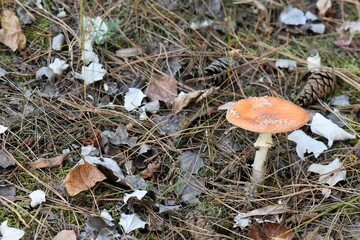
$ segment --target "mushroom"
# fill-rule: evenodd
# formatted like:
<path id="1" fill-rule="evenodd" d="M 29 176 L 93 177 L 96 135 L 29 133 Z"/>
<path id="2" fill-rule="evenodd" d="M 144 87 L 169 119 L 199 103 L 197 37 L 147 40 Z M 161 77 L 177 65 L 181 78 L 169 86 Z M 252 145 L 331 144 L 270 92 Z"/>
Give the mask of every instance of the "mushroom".
<path id="1" fill-rule="evenodd" d="M 282 98 L 265 96 L 263 97 L 254 97 L 246 99 L 243 99 L 233 104 L 227 111 L 226 119 L 231 123 L 246 130 L 260 133 L 259 136 L 254 145 L 257 149 L 253 165 L 252 178 L 252 182 L 256 184 L 260 183 L 264 177 L 264 166 L 268 150 L 273 144 L 271 134 L 274 133 L 278 133 L 290 131 L 300 128 L 308 122 L 308 113 L 300 107 Z"/>

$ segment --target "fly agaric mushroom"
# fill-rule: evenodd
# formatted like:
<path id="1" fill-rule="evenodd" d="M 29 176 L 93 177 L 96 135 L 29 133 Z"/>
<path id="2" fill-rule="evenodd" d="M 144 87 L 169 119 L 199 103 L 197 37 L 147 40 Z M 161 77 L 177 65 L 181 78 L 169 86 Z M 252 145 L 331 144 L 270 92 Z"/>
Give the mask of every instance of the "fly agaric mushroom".
<path id="1" fill-rule="evenodd" d="M 260 182 L 264 176 L 264 166 L 268 150 L 273 144 L 271 136 L 272 133 L 277 133 L 291 131 L 300 128 L 308 122 L 308 113 L 300 107 L 282 98 L 265 96 L 263 97 L 254 97 L 246 99 L 243 99 L 233 104 L 227 111 L 226 119 L 231 123 L 241 128 L 254 132 L 258 132 L 260 133 L 258 138 L 254 145 L 257 149 L 253 165 L 252 182 L 256 184 Z"/>

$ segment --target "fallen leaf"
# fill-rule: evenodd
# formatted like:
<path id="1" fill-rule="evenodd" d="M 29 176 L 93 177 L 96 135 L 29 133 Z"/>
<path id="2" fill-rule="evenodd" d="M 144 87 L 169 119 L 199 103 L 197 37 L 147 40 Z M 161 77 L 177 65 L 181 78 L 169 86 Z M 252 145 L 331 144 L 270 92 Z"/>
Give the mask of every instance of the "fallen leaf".
<path id="1" fill-rule="evenodd" d="M 60 58 L 55 58 L 53 64 L 52 62 L 49 66 L 49 68 L 53 70 L 54 73 L 60 75 L 62 74 L 64 70 L 65 70 L 69 67 L 68 63 L 67 65 L 65 60 L 58 59 Z"/>
<path id="2" fill-rule="evenodd" d="M 124 100 L 124 106 L 127 111 L 131 111 L 137 108 L 141 105 L 143 98 L 146 97 L 140 89 L 136 88 L 129 88 L 125 95 Z"/>
<path id="3" fill-rule="evenodd" d="M 177 211 L 181 209 L 182 207 L 182 205 L 166 206 L 167 205 L 158 204 L 155 206 L 159 207 L 159 213 L 168 212 Z"/>
<path id="4" fill-rule="evenodd" d="M 85 161 L 82 162 L 82 163 L 78 165 L 73 169 L 69 172 L 64 181 L 64 185 L 67 192 L 70 196 L 74 196 L 78 194 L 79 192 L 87 190 L 93 187 L 96 183 L 105 179 L 106 179 L 105 175 L 96 167 L 90 164 Z"/>
<path id="5" fill-rule="evenodd" d="M 189 151 L 184 151 L 186 152 L 182 152 L 178 157 L 178 159 L 180 163 L 180 168 L 192 174 L 197 174 L 200 168 L 204 165 L 204 161 L 203 160 L 199 155 L 200 154 Z"/>
<path id="6" fill-rule="evenodd" d="M 74 153 L 74 151 L 71 151 L 55 157 L 47 159 L 45 158 L 40 158 L 35 161 L 36 162 L 29 163 L 29 164 L 32 169 L 36 169 L 49 167 L 53 167 L 61 165 L 64 160 L 70 155 Z"/>
<path id="7" fill-rule="evenodd" d="M 340 170 L 342 169 L 342 165 L 338 158 L 336 158 L 330 163 L 326 165 L 318 164 L 311 164 L 307 170 L 307 171 L 312 172 L 314 172 L 320 174 L 320 176 L 318 182 L 322 184 L 328 184 L 329 186 L 333 186 L 338 183 L 338 182 L 346 179 L 346 170 Z"/>
<path id="8" fill-rule="evenodd" d="M 310 26 L 310 30 L 315 33 L 322 34 L 326 33 L 325 32 L 325 28 L 326 28 L 324 24 L 322 23 L 311 23 Z"/>
<path id="9" fill-rule="evenodd" d="M 0 166 L 5 169 L 6 168 L 10 166 L 15 165 L 15 162 L 6 154 L 5 153 L 1 148 L 0 150 Z"/>
<path id="10" fill-rule="evenodd" d="M 240 227 L 242 229 L 244 229 L 249 226 L 251 222 L 249 218 L 242 218 L 237 216 L 234 218 L 235 224 L 234 223 L 233 228 Z M 255 237 L 254 239 L 256 239 Z"/>
<path id="11" fill-rule="evenodd" d="M 328 145 L 330 148 L 333 144 L 333 141 L 340 140 L 355 139 L 355 136 L 348 133 L 330 120 L 326 119 L 324 116 L 319 113 L 316 113 L 313 118 L 310 127 L 312 132 L 324 137 L 328 140 Z"/>
<path id="12" fill-rule="evenodd" d="M 267 223 L 261 228 L 260 226 L 256 225 L 252 225 L 250 228 L 249 234 L 249 238 L 253 239 L 254 240 L 291 240 L 293 237 L 293 232 L 283 225 L 278 223 Z"/>
<path id="13" fill-rule="evenodd" d="M 181 197 L 182 202 L 188 203 L 191 202 L 198 202 L 197 196 L 203 193 L 203 189 L 206 189 L 204 181 L 194 176 L 187 172 L 186 172 L 182 174 L 181 175 L 176 183 L 176 188 L 175 186 L 174 192 Z"/>
<path id="14" fill-rule="evenodd" d="M 117 230 L 115 225 L 114 225 L 111 221 L 109 226 L 108 222 L 109 223 L 108 219 L 104 219 L 104 217 L 94 216 L 89 216 L 87 220 L 85 230 L 88 237 L 87 239 L 97 239 L 101 240 L 120 239 L 120 235 Z"/>
<path id="15" fill-rule="evenodd" d="M 316 4 L 316 6 L 319 11 L 319 15 L 321 16 L 325 16 L 325 14 L 329 8 L 331 8 L 332 5 L 331 0 L 318 0 Z"/>
<path id="16" fill-rule="evenodd" d="M 142 177 L 145 179 L 153 179 L 154 177 L 155 172 L 158 171 L 161 166 L 162 161 L 161 160 L 159 157 L 154 157 L 148 165 L 146 169 L 141 172 Z"/>
<path id="17" fill-rule="evenodd" d="M 36 71 L 36 79 L 41 81 L 42 82 L 52 82 L 55 78 L 56 77 L 52 69 L 48 67 L 42 67 Z"/>
<path id="18" fill-rule="evenodd" d="M 0 77 L 2 77 L 6 75 L 7 73 L 8 72 L 4 69 L 0 67 Z"/>
<path id="19" fill-rule="evenodd" d="M 106 70 L 104 69 L 102 64 L 94 62 L 93 62 L 88 65 L 90 66 L 83 66 L 82 69 L 81 73 L 74 73 L 74 76 L 75 78 L 84 80 L 85 84 L 85 85 L 89 85 L 97 81 L 101 81 L 106 73 Z"/>
<path id="20" fill-rule="evenodd" d="M 150 100 L 153 101 L 159 100 L 165 102 L 166 105 L 170 108 L 172 104 L 172 101 L 176 98 L 177 94 L 177 81 L 174 77 L 169 75 L 164 75 L 166 76 L 161 76 L 155 77 L 153 81 L 150 82 L 146 90 L 145 89 L 145 93 Z"/>
<path id="21" fill-rule="evenodd" d="M 0 42 L 1 42 L 8 47 L 13 51 L 15 51 L 18 49 L 22 50 L 25 49 L 26 45 L 26 38 L 22 31 L 21 26 L 19 20 L 15 14 L 12 11 L 4 9 L 2 13 L 1 22 L 2 29 L 0 31 Z"/>
<path id="22" fill-rule="evenodd" d="M 120 183 L 125 185 L 133 189 L 148 189 L 150 184 L 144 180 L 144 178 L 140 176 L 131 175 L 127 175 L 125 178 L 120 181 Z"/>
<path id="23" fill-rule="evenodd" d="M 142 221 L 138 216 L 137 214 L 131 214 L 129 215 L 121 213 L 121 218 L 119 224 L 122 226 L 125 233 L 126 234 L 127 234 L 136 229 L 141 228 L 145 228 L 145 224 L 146 226 L 147 222 Z"/>
<path id="24" fill-rule="evenodd" d="M 350 33 L 359 33 L 360 31 L 360 20 L 358 21 L 348 21 L 344 23 L 343 24 L 340 28 L 341 31 L 349 30 Z"/>
<path id="25" fill-rule="evenodd" d="M 266 235 L 262 229 L 261 230 L 260 226 L 256 225 L 251 225 L 249 232 L 249 233 L 248 237 L 253 240 L 268 240 L 267 236 Z M 246 226 L 248 226 L 247 224 Z"/>
<path id="26" fill-rule="evenodd" d="M 111 178 L 109 177 L 111 179 L 117 182 L 121 181 L 124 177 L 124 176 L 119 166 L 113 159 L 104 157 L 86 156 L 84 156 L 84 158 L 87 163 L 99 166 L 99 165 L 104 167 L 107 171 L 103 171 L 105 174 L 110 175 L 106 172 L 109 171 L 111 175 Z"/>
<path id="27" fill-rule="evenodd" d="M 340 96 L 336 96 L 332 98 L 331 97 L 330 104 L 337 107 L 349 106 L 350 104 L 349 100 L 349 96 L 345 95 L 338 95 Z"/>
<path id="28" fill-rule="evenodd" d="M 82 21 L 85 34 L 87 34 L 89 38 L 93 41 L 98 44 L 103 44 L 106 39 L 108 35 L 109 31 L 109 27 L 108 27 L 106 22 L 99 16 L 95 18 L 91 18 L 86 16 L 84 16 Z"/>
<path id="29" fill-rule="evenodd" d="M 84 156 L 97 155 L 99 154 L 99 150 L 92 145 L 87 145 L 89 146 L 82 146 L 81 149 L 81 155 Z"/>
<path id="30" fill-rule="evenodd" d="M 235 102 L 230 101 L 232 102 L 228 102 L 218 107 L 217 110 L 228 110 Z"/>
<path id="31" fill-rule="evenodd" d="M 27 8 L 22 7 L 18 7 L 16 10 L 17 13 L 20 19 L 20 22 L 25 25 L 31 24 L 36 19 L 33 14 L 32 14 L 27 10 L 25 9 Z"/>
<path id="32" fill-rule="evenodd" d="M 307 67 L 310 72 L 312 72 L 319 71 L 321 66 L 321 59 L 318 53 L 316 53 L 316 55 L 308 57 L 307 60 Z"/>
<path id="33" fill-rule="evenodd" d="M 0 134 L 4 133 L 8 128 L 2 125 L 0 125 Z"/>
<path id="34" fill-rule="evenodd" d="M 183 115 L 169 114 L 164 116 L 155 118 L 152 119 L 155 124 L 158 124 L 158 128 L 157 130 L 160 134 L 167 135 L 172 135 L 176 138 L 178 136 L 180 131 L 184 129 L 185 123 L 185 116 Z"/>
<path id="35" fill-rule="evenodd" d="M 129 194 L 126 193 L 123 198 L 124 203 L 126 204 L 129 199 L 133 197 L 135 197 L 139 200 L 141 200 L 147 193 L 147 191 L 145 190 L 135 190 L 133 193 Z"/>
<path id="36" fill-rule="evenodd" d="M 0 196 L 7 197 L 14 197 L 16 192 L 15 193 L 16 189 L 13 185 L 0 185 Z"/>
<path id="37" fill-rule="evenodd" d="M 234 219 L 235 222 L 234 227 L 241 227 L 243 228 L 249 225 L 250 221 L 248 218 L 254 216 L 274 215 L 279 214 L 285 213 L 289 211 L 289 207 L 285 204 L 279 204 L 275 205 L 271 205 L 267 206 L 257 209 L 249 211 L 245 213 L 239 213 Z"/>
<path id="38" fill-rule="evenodd" d="M 197 17 L 191 20 L 190 23 L 190 28 L 194 30 L 197 30 L 209 27 L 213 25 L 214 25 L 215 22 L 212 20 L 208 18 L 201 16 L 202 17 Z"/>
<path id="39" fill-rule="evenodd" d="M 114 220 L 107 210 L 105 208 L 100 214 L 100 216 L 105 222 L 108 226 L 113 226 L 115 225 Z"/>
<path id="40" fill-rule="evenodd" d="M 291 230 L 290 230 L 285 226 L 281 224 L 277 223 L 266 223 L 263 229 L 264 232 L 269 239 L 278 240 L 290 240 L 293 238 L 293 234 Z"/>
<path id="41" fill-rule="evenodd" d="M 1 223 L 0 228 L 0 232 L 2 235 L 2 239 L 0 240 L 18 240 L 23 237 L 23 236 L 25 233 L 24 231 L 16 228 L 8 227 L 7 222 L 7 220 L 5 220 L 5 221 Z"/>
<path id="42" fill-rule="evenodd" d="M 296 151 L 298 156 L 303 160 L 305 159 L 304 153 L 305 154 L 306 152 L 309 153 L 313 152 L 316 159 L 323 151 L 327 150 L 327 149 L 326 145 L 322 142 L 316 140 L 307 135 L 301 130 L 296 130 L 292 132 L 292 133 L 288 135 L 288 140 L 296 142 Z"/>
<path id="43" fill-rule="evenodd" d="M 284 9 L 281 13 L 279 17 L 280 22 L 289 25 L 303 25 L 305 24 L 307 19 L 306 18 L 304 12 L 297 8 L 290 5 Z"/>
<path id="44" fill-rule="evenodd" d="M 201 90 L 197 90 L 199 91 L 196 91 L 188 93 L 183 93 L 179 94 L 179 96 L 175 98 L 174 103 L 172 109 L 173 112 L 176 113 L 180 112 L 183 108 L 187 106 L 191 101 L 197 98 L 201 95 L 202 91 Z"/>
<path id="45" fill-rule="evenodd" d="M 56 35 L 56 36 L 52 38 L 52 46 L 51 44 L 52 49 L 57 51 L 61 51 L 63 44 L 65 39 L 64 34 L 60 34 Z"/>
<path id="46" fill-rule="evenodd" d="M 33 208 L 41 204 L 41 203 L 46 201 L 46 197 L 45 192 L 44 192 L 41 190 L 36 190 L 32 192 L 29 195 L 29 197 L 31 198 L 31 202 L 30 204 L 32 208 L 33 206 Z"/>
<path id="47" fill-rule="evenodd" d="M 75 232 L 72 230 L 63 230 L 59 232 L 53 239 L 54 240 L 75 240 L 77 239 L 76 236 Z"/>
<path id="48" fill-rule="evenodd" d="M 278 59 L 275 64 L 277 68 L 278 67 L 281 68 L 285 68 L 289 70 L 290 71 L 291 71 L 295 70 L 297 66 L 297 62 L 293 60 L 282 59 Z"/>
<path id="49" fill-rule="evenodd" d="M 117 146 L 123 144 L 125 144 L 131 147 L 135 145 L 137 140 L 137 137 L 129 137 L 128 131 L 125 125 L 120 123 L 119 124 L 115 132 L 106 130 L 103 132 L 101 133 L 107 137 L 108 137 L 111 143 Z"/>

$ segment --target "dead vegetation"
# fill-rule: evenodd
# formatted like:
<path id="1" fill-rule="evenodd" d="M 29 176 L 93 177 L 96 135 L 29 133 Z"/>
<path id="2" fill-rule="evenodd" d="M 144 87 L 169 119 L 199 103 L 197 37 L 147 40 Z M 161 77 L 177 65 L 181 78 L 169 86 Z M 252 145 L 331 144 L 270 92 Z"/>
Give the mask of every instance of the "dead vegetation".
<path id="1" fill-rule="evenodd" d="M 59 239 L 95 239 L 100 236 L 104 239 L 268 239 L 360 239 L 360 156 L 359 135 L 360 45 L 359 32 L 344 24 L 360 19 L 360 4 L 350 0 L 332 1 L 332 6 L 319 14 L 315 1 L 207 1 L 203 0 L 175 1 L 113 1 L 109 0 L 79 1 L 4 1 L 2 5 L 2 25 L 5 13 L 16 13 L 22 28 L 11 32 L 22 35 L 0 40 L 0 67 L 7 72 L 0 79 L 0 126 L 8 127 L 0 136 L 0 221 L 26 232 L 23 239 L 52 239 L 58 234 Z M 249 186 L 257 134 L 233 127 L 225 118 L 226 111 L 217 109 L 224 104 L 249 97 L 276 96 L 295 102 L 308 79 L 307 58 L 317 49 L 322 61 L 321 69 L 335 80 L 334 90 L 304 108 L 312 115 L 317 112 L 333 120 L 357 139 L 338 141 L 316 158 L 308 153 L 302 161 L 296 152 L 296 144 L 287 138 L 288 133 L 280 133 L 273 137 L 274 145 L 269 152 L 265 179 L 256 192 Z M 331 186 L 325 186 L 318 182 L 319 174 L 306 171 L 312 163 L 327 165 L 337 157 L 342 164 L 339 170 L 346 170 L 346 178 Z M 319 19 L 311 23 L 293 26 L 279 23 L 279 14 L 290 4 L 302 10 L 318 14 Z M 39 189 L 46 193 L 46 201 L 31 208 L 29 194 Z M 38 70 L 53 63 L 56 58 L 66 61 L 67 67 L 62 63 L 59 74 L 53 75 L 46 69 L 40 74 Z M 292 71 L 276 66 L 277 59 L 295 60 L 297 65 Z M 65 38 L 60 50 L 53 50 L 52 38 L 62 33 Z M 234 226 L 239 214 L 244 214 L 252 224 L 247 227 Z M 124 201 L 127 195 L 137 190 L 147 190 L 145 196 Z M 323 23 L 327 29 L 321 34 L 311 32 L 312 23 Z M 350 103 L 337 106 L 333 104 L 334 96 L 347 96 Z M 312 137 L 326 143 L 326 139 L 311 132 L 309 124 L 301 129 Z M 323 188 L 332 189 L 329 198 L 322 194 Z M 112 220 L 102 212 L 106 209 Z M 27 45 L 23 47 L 23 34 Z M 102 30 L 105 23 L 108 30 Z M 99 66 L 95 66 L 97 56 Z"/>

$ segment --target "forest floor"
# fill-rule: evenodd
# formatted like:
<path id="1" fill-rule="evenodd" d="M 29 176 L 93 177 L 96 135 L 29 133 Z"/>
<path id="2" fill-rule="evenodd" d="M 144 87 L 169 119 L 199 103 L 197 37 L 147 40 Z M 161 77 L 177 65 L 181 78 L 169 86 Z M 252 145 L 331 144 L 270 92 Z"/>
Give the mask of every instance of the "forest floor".
<path id="1" fill-rule="evenodd" d="M 360 117 L 360 21 L 360 3 L 352 0 L 332 1 L 332 8 L 316 7 L 316 1 L 246 1 L 188 0 L 126 1 L 98 0 L 10 1 L 2 0 L 2 32 L 13 31 L 13 35 L 1 40 L 0 49 L 0 67 L 7 72 L 0 77 L 0 126 L 7 128 L 0 136 L 0 222 L 24 231 L 23 239 L 52 239 L 58 234 L 57 239 L 247 239 L 312 239 L 360 239 L 360 147 L 359 143 Z M 250 188 L 252 165 L 256 150 L 254 143 L 259 134 L 235 127 L 226 120 L 226 104 L 250 97 L 275 96 L 296 102 L 310 75 L 306 59 L 315 53 L 321 57 L 321 71 L 331 76 L 333 90 L 321 96 L 321 89 L 315 90 L 313 103 L 302 104 L 311 117 L 316 113 L 332 119 L 355 138 L 336 142 L 317 157 L 310 153 L 302 161 L 296 151 L 296 144 L 288 139 L 288 132 L 273 135 L 274 144 L 268 153 L 264 181 L 254 188 Z M 325 24 L 325 33 L 311 32 L 309 21 L 295 26 L 279 21 L 279 15 L 290 4 L 305 13 L 309 11 L 320 18 L 313 22 Z M 342 164 L 336 171 L 346 171 L 346 176 L 331 187 L 319 182 L 319 174 L 307 171 L 311 164 L 329 165 L 337 157 Z M 37 189 L 45 192 L 46 201 L 32 207 L 29 194 Z M 278 59 L 295 60 L 297 65 L 292 69 L 282 68 L 276 63 Z M 301 128 L 308 135 L 327 144 L 326 139 L 311 132 L 310 122 Z M 20 29 L 14 19 L 8 24 L 4 18 L 11 12 L 20 19 Z M 62 33 L 65 41 L 55 50 L 53 38 Z M 57 74 L 53 75 L 55 58 L 65 61 Z M 336 104 L 335 97 L 349 99 L 343 104 Z M 1 226 L 1 233 L 4 237 L 10 232 Z M 243 223 L 239 220 L 242 213 L 248 214 Z M 103 216 L 110 216 L 114 219 L 107 223 Z M 352 28 L 343 26 L 350 22 L 356 25 Z M 26 36 L 26 42 L 21 41 L 20 34 Z M 129 194 L 134 192 L 136 196 L 127 200 Z M 36 168 L 34 161 L 45 165 Z M 324 188 L 332 193 L 324 196 Z"/>

